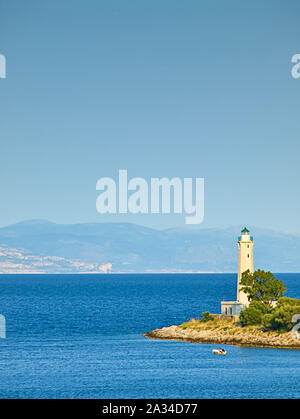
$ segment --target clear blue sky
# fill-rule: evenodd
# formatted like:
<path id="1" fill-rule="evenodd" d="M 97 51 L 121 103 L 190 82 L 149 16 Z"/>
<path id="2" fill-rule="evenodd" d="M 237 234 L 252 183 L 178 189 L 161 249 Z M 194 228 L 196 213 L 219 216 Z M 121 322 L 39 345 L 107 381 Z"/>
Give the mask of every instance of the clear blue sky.
<path id="1" fill-rule="evenodd" d="M 0 79 L 0 175 L 1 207 L 0 226 L 31 218 L 41 218 L 63 223 L 98 221 L 130 221 L 159 228 L 184 225 L 184 216 L 101 216 L 96 211 L 96 180 L 103 176 L 117 177 L 118 169 L 128 169 L 129 176 L 154 177 L 204 177 L 206 184 L 205 221 L 203 227 L 223 227 L 242 223 L 266 227 L 283 231 L 300 233 L 299 215 L 300 211 L 299 175 L 300 139 L 300 80 L 291 78 L 291 56 L 300 52 L 300 4 L 298 0 L 233 1 L 167 0 L 50 0 L 0 0 L 0 52 L 7 56 L 7 79 Z"/>

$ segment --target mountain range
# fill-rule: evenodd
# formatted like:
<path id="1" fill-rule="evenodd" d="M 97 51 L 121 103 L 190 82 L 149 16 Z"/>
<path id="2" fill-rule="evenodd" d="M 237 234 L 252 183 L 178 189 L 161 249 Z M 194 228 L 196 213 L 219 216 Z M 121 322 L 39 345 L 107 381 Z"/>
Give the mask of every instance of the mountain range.
<path id="1" fill-rule="evenodd" d="M 191 226 L 161 230 L 157 230 L 129 223 L 88 223 L 64 225 L 42 220 L 31 220 L 0 228 L 0 273 L 42 272 L 47 273 L 114 272 L 236 272 L 238 256 L 237 239 L 243 225 L 224 229 L 202 228 Z M 255 267 L 276 272 L 300 272 L 300 236 L 281 233 L 248 225 L 255 240 L 254 255 Z"/>

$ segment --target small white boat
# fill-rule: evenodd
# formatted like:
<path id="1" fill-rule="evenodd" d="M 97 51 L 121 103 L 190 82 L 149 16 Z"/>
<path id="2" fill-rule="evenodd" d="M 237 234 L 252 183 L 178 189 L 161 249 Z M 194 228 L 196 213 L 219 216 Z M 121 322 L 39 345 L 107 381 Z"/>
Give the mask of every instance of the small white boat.
<path id="1" fill-rule="evenodd" d="M 225 355 L 228 353 L 223 349 L 213 349 L 212 352 L 217 355 Z"/>

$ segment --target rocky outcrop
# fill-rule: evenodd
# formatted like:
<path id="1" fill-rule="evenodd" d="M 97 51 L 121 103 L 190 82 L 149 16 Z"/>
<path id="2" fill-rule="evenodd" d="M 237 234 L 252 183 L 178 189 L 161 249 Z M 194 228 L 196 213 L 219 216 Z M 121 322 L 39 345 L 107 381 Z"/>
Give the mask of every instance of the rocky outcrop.
<path id="1" fill-rule="evenodd" d="M 208 329 L 196 330 L 192 328 L 179 326 L 171 326 L 155 330 L 144 334 L 145 337 L 154 339 L 179 340 L 200 343 L 223 344 L 258 347 L 286 348 L 293 349 L 300 349 L 300 340 L 294 339 L 291 332 L 282 334 L 272 332 L 268 333 L 260 330 L 252 329 L 248 330 L 244 328 L 235 326 L 229 327 L 225 330 L 219 329 Z"/>

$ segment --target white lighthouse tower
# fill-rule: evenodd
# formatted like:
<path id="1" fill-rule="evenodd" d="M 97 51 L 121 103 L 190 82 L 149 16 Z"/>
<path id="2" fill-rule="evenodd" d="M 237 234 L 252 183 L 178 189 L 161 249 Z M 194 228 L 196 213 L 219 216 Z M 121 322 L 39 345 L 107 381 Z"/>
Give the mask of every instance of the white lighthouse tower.
<path id="1" fill-rule="evenodd" d="M 241 231 L 241 235 L 238 240 L 239 252 L 238 275 L 237 297 L 237 301 L 246 307 L 249 306 L 249 301 L 247 295 L 241 290 L 241 286 L 240 282 L 243 273 L 248 270 L 252 273 L 254 272 L 253 253 L 253 237 L 250 236 L 250 232 L 246 227 Z"/>
<path id="2" fill-rule="evenodd" d="M 249 306 L 249 301 L 247 296 L 241 289 L 242 287 L 240 282 L 242 277 L 243 273 L 248 270 L 252 273 L 254 272 L 253 253 L 253 246 L 254 242 L 252 236 L 250 236 L 250 232 L 246 227 L 241 231 L 241 235 L 238 239 L 239 255 L 238 267 L 237 290 L 237 301 L 221 301 L 221 313 L 225 315 L 235 315 L 239 316 L 240 313 L 244 308 Z"/>

